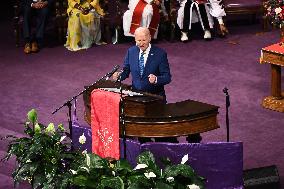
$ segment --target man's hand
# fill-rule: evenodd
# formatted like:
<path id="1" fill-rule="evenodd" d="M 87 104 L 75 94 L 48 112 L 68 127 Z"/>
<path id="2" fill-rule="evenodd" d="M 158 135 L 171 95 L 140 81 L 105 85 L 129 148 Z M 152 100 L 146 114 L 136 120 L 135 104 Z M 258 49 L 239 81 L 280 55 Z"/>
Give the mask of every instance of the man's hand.
<path id="1" fill-rule="evenodd" d="M 40 2 L 35 2 L 37 3 L 32 3 L 32 8 L 39 9 L 40 5 Z"/>
<path id="2" fill-rule="evenodd" d="M 149 82 L 152 84 L 155 84 L 156 82 L 157 77 L 155 75 L 151 74 L 147 77 L 149 78 Z"/>
<path id="3" fill-rule="evenodd" d="M 46 1 L 42 1 L 44 2 L 38 2 L 40 3 L 39 7 L 40 9 L 45 8 L 48 4 L 48 2 Z"/>
<path id="4" fill-rule="evenodd" d="M 161 3 L 160 0 L 154 0 L 150 3 L 153 4 L 157 4 L 155 5 L 160 6 Z"/>
<path id="5" fill-rule="evenodd" d="M 229 32 L 225 25 L 224 24 L 220 24 L 220 29 L 222 37 L 223 36 L 227 35 Z"/>
<path id="6" fill-rule="evenodd" d="M 89 13 L 90 9 L 91 8 L 84 8 L 80 5 L 78 4 L 79 3 L 75 4 L 74 8 L 75 8 L 81 11 L 83 15 L 87 15 Z"/>
<path id="7" fill-rule="evenodd" d="M 37 2 L 32 4 L 32 8 L 39 9 L 45 8 L 48 4 L 48 2 L 46 1 L 39 1 L 41 2 Z"/>
<path id="8" fill-rule="evenodd" d="M 115 80 L 116 81 L 120 75 L 122 73 L 120 72 L 115 72 L 112 76 L 113 80 Z"/>
<path id="9" fill-rule="evenodd" d="M 89 13 L 90 9 L 88 8 L 84 8 L 81 10 L 84 15 L 87 15 Z"/>

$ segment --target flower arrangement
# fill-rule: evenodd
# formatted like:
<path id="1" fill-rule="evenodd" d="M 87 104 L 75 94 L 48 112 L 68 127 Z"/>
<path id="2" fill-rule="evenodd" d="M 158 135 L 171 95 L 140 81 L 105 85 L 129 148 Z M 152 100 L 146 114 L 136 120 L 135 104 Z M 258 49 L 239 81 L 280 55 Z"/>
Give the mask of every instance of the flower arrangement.
<path id="1" fill-rule="evenodd" d="M 11 156 L 15 156 L 18 165 L 12 174 L 15 185 L 17 185 L 23 181 L 28 181 L 33 188 L 67 188 L 69 183 L 69 177 L 72 176 L 68 171 L 70 163 L 79 158 L 78 154 L 70 152 L 70 143 L 63 143 L 66 137 L 63 125 L 58 125 L 56 129 L 53 123 L 51 123 L 46 126 L 38 122 L 37 113 L 34 109 L 29 111 L 27 115 L 28 119 L 25 123 L 25 132 L 28 137 L 17 138 L 13 136 L 7 136 L 8 139 L 14 139 L 9 144 L 6 157 L 1 161 L 8 160 Z"/>
<path id="2" fill-rule="evenodd" d="M 32 188 L 54 189 L 77 188 L 117 189 L 173 189 L 177 188 L 184 189 L 204 189 L 205 185 L 205 179 L 197 175 L 193 169 L 186 163 L 188 159 L 188 154 L 183 157 L 180 164 L 174 165 L 167 159 L 164 160 L 165 168 L 161 169 L 156 165 L 154 156 L 151 152 L 147 151 L 140 154 L 137 159 L 138 165 L 133 169 L 125 159 L 117 160 L 102 158 L 95 154 L 89 154 L 85 151 L 71 151 L 70 140 L 67 140 L 68 136 L 61 124 L 56 127 L 52 122 L 46 126 L 38 122 L 37 113 L 34 109 L 28 112 L 28 119 L 25 125 L 25 132 L 29 137 L 17 138 L 10 135 L 5 138 L 12 138 L 9 144 L 7 154 L 2 161 L 10 159 L 11 156 L 16 156 L 16 160 L 18 164 L 12 175 L 16 185 L 23 181 L 27 181 L 31 184 Z M 86 137 L 83 135 L 78 139 L 81 144 L 86 143 Z"/>
<path id="3" fill-rule="evenodd" d="M 188 155 L 183 157 L 181 164 L 173 165 L 169 162 L 164 169 L 159 168 L 155 163 L 155 159 L 152 153 L 147 150 L 139 155 L 137 159 L 138 163 L 134 170 L 126 160 L 108 161 L 107 159 L 101 158 L 95 154 L 85 154 L 85 160 L 78 166 L 76 170 L 71 170 L 73 176 L 72 185 L 84 188 L 96 188 L 101 189 L 106 188 L 125 189 L 123 188 L 132 189 L 174 189 L 178 188 L 183 189 L 204 189 L 205 179 L 202 177 L 198 176 L 190 166 L 185 164 L 188 159 Z"/>
<path id="4" fill-rule="evenodd" d="M 273 25 L 279 28 L 280 28 L 284 26 L 284 1 L 282 0 L 266 0 L 264 3 L 265 16 L 267 16 L 271 23 Z"/>

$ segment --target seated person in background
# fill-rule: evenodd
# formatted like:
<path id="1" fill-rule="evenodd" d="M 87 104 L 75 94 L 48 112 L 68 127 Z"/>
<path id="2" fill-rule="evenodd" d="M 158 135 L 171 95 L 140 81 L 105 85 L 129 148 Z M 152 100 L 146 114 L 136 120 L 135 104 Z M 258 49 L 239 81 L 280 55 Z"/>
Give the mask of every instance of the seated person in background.
<path id="1" fill-rule="evenodd" d="M 77 51 L 82 49 L 86 49 L 91 47 L 93 43 L 100 45 L 101 35 L 100 21 L 100 17 L 104 15 L 104 13 L 99 4 L 99 0 L 68 0 L 68 6 L 67 13 L 69 17 L 68 23 L 67 36 L 67 40 L 65 46 L 68 50 Z"/>
<path id="2" fill-rule="evenodd" d="M 203 29 L 204 33 L 204 39 L 210 39 L 212 38 L 210 30 L 210 28 L 213 28 L 213 22 L 214 24 L 213 18 L 217 18 L 220 28 L 221 33 L 224 37 L 228 32 L 228 31 L 224 24 L 222 17 L 226 16 L 226 14 L 223 5 L 222 0 L 179 0 L 180 4 L 180 7 L 178 11 L 177 22 L 178 25 L 181 31 L 181 41 L 188 41 L 189 31 L 190 33 L 191 28 L 191 24 L 199 21 Z"/>
<path id="3" fill-rule="evenodd" d="M 34 51 L 34 53 L 39 51 L 39 46 L 41 46 L 43 42 L 44 32 L 45 25 L 49 10 L 49 8 L 51 5 L 53 0 L 24 0 L 22 1 L 23 15 L 23 33 L 25 41 L 24 53 L 28 54 Z M 33 16 L 35 16 L 37 22 L 36 26 L 35 37 L 31 30 L 31 21 Z"/>
<path id="4" fill-rule="evenodd" d="M 150 31 L 151 36 L 154 40 L 155 39 L 157 38 L 159 22 L 160 22 L 160 6 L 164 15 L 167 16 L 167 14 L 163 3 L 161 3 L 161 0 L 129 0 L 129 4 L 128 6 L 129 10 L 126 11 L 123 16 L 123 25 L 124 35 L 127 36 L 134 36 L 134 34 L 135 30 L 139 27 L 147 27 Z"/>

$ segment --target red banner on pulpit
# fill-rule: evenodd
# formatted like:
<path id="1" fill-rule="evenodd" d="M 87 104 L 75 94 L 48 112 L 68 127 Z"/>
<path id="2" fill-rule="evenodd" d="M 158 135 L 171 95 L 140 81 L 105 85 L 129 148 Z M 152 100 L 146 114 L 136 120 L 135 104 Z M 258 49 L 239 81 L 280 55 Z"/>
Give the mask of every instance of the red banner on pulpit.
<path id="1" fill-rule="evenodd" d="M 110 92 L 98 89 L 95 89 L 91 94 L 91 118 L 92 140 L 92 152 L 104 158 L 109 157 L 113 158 L 118 160 L 120 158 L 119 143 L 119 109 L 120 95 L 117 93 Z"/>

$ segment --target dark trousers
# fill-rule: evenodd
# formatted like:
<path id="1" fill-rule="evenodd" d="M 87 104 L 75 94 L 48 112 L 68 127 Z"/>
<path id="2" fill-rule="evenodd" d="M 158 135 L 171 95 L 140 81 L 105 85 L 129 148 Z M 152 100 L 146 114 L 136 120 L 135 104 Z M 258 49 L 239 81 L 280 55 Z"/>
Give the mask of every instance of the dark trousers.
<path id="1" fill-rule="evenodd" d="M 183 27 L 182 31 L 184 32 L 188 32 L 189 30 L 189 22 L 192 18 L 190 16 L 190 8 L 193 2 L 191 0 L 187 0 L 186 4 L 185 2 L 184 13 Z M 204 27 L 205 30 L 209 30 L 210 28 L 209 23 L 205 6 L 205 4 L 200 4 L 198 5 L 199 7 L 200 12 L 201 16 L 201 17 Z M 193 9 L 195 8 L 194 6 Z"/>
<path id="2" fill-rule="evenodd" d="M 29 5 L 25 5 L 23 8 L 23 31 L 24 37 L 26 41 L 26 42 L 30 42 L 33 40 L 42 40 L 44 35 L 44 31 L 45 25 L 47 19 L 48 13 L 48 6 L 42 9 L 35 9 L 33 8 Z M 33 17 L 36 18 L 36 29 L 35 34 L 33 34 L 31 28 L 31 24 Z"/>
<path id="3" fill-rule="evenodd" d="M 187 136 L 186 139 L 188 143 L 200 143 L 202 139 L 201 135 L 199 133 L 197 134 L 192 134 Z M 159 138 L 155 138 L 155 142 L 165 142 L 174 143 L 178 143 L 178 141 L 176 137 L 163 137 Z M 138 139 L 140 143 L 151 142 L 152 142 L 151 138 L 141 137 L 138 138 Z"/>
<path id="4" fill-rule="evenodd" d="M 154 138 L 155 140 L 155 142 L 165 142 L 174 143 L 178 143 L 178 141 L 176 137 L 160 137 L 158 138 Z M 151 142 L 152 142 L 151 138 L 141 137 L 138 138 L 138 139 L 140 143 Z"/>
<path id="5" fill-rule="evenodd" d="M 201 135 L 199 133 L 197 134 L 192 134 L 187 136 L 186 139 L 188 143 L 200 143 L 202 139 Z"/>

